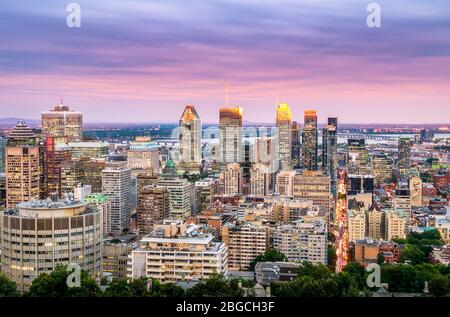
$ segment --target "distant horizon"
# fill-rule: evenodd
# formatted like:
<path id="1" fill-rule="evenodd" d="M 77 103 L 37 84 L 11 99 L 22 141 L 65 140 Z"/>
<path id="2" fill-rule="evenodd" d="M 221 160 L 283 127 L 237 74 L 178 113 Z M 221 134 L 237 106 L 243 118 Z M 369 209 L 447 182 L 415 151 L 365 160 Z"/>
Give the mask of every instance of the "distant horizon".
<path id="1" fill-rule="evenodd" d="M 397 0 L 376 0 L 380 7 L 381 27 L 368 27 L 367 2 L 358 0 L 326 0 L 230 1 L 226 0 L 186 2 L 182 0 L 122 1 L 96 0 L 76 0 L 80 7 L 80 27 L 68 28 L 66 2 L 50 0 L 30 1 L 25 5 L 15 0 L 2 0 L 2 17 L 0 21 L 0 117 L 38 117 L 40 112 L 48 110 L 62 98 L 65 104 L 83 113 L 88 122 L 173 122 L 178 120 L 186 104 L 194 104 L 204 122 L 218 122 L 218 107 L 226 104 L 244 107 L 244 120 L 251 122 L 274 122 L 277 101 L 288 103 L 296 120 L 302 122 L 304 109 L 317 109 L 321 123 L 328 117 L 338 117 L 341 122 L 400 124 L 447 124 L 450 117 L 450 3 L 445 1 Z"/>

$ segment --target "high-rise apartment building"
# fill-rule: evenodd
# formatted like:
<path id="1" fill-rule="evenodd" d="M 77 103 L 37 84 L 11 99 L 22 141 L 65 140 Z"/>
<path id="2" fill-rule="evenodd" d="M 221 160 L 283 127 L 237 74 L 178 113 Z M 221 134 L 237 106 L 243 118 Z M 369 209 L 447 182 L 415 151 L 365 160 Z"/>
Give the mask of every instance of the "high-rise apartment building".
<path id="1" fill-rule="evenodd" d="M 347 148 L 347 168 L 348 174 L 367 175 L 368 156 L 368 152 L 365 143 L 365 139 L 348 139 Z"/>
<path id="2" fill-rule="evenodd" d="M 279 171 L 276 176 L 275 194 L 277 195 L 284 196 L 288 196 L 292 197 L 293 196 L 294 184 L 295 171 Z"/>
<path id="3" fill-rule="evenodd" d="M 338 118 L 328 118 L 328 122 L 327 126 L 323 129 L 322 154 L 322 167 L 325 172 L 330 176 L 331 186 L 331 190 L 334 195 L 337 191 L 337 175 L 338 167 L 337 146 L 338 142 L 337 133 L 337 126 Z"/>
<path id="4" fill-rule="evenodd" d="M 44 273 L 49 274 L 59 265 L 78 264 L 82 269 L 95 278 L 100 278 L 102 254 L 102 229 L 101 214 L 97 209 L 89 207 L 85 202 L 75 201 L 33 201 L 19 204 L 17 208 L 7 210 L 0 215 L 0 222 L 2 227 L 1 238 L 2 271 L 10 279 L 16 283 L 21 290 L 27 290 L 35 278 Z"/>
<path id="5" fill-rule="evenodd" d="M 131 169 L 127 167 L 126 162 L 108 162 L 105 168 L 102 172 L 102 193 L 110 198 L 111 204 L 111 231 L 114 233 L 121 233 L 124 229 L 128 229 L 131 221 L 132 201 Z"/>
<path id="6" fill-rule="evenodd" d="M 192 105 L 187 105 L 179 121 L 180 134 L 179 137 L 179 146 L 180 160 L 179 167 L 189 173 L 199 173 L 202 159 L 201 144 L 202 123 L 198 114 L 194 106 Z"/>
<path id="7" fill-rule="evenodd" d="M 302 169 L 309 171 L 316 171 L 318 167 L 318 144 L 317 121 L 317 114 L 315 110 L 306 110 L 304 114 L 304 126 L 302 136 L 302 146 L 301 150 L 302 154 Z"/>
<path id="8" fill-rule="evenodd" d="M 284 103 L 279 103 L 277 107 L 276 119 L 276 123 L 278 144 L 279 166 L 281 170 L 292 170 L 292 114 L 288 104 Z"/>
<path id="9" fill-rule="evenodd" d="M 7 139 L 1 136 L 0 137 L 0 173 L 5 173 L 6 167 L 6 155 Z"/>
<path id="10" fill-rule="evenodd" d="M 314 205 L 320 207 L 323 212 L 329 213 L 331 210 L 331 197 L 330 178 L 331 177 L 320 171 L 303 171 L 302 174 L 295 175 L 294 180 L 293 193 L 293 197 L 313 201 Z"/>
<path id="11" fill-rule="evenodd" d="M 137 279 L 143 277 L 148 277 L 156 279 L 162 282 L 183 282 L 196 281 L 206 279 L 214 274 L 228 274 L 228 257 L 227 248 L 225 244 L 221 242 L 213 242 L 214 238 L 212 235 L 199 232 L 199 227 L 193 224 L 187 224 L 181 221 L 165 220 L 156 225 L 154 231 L 149 235 L 140 240 L 139 247 L 132 251 L 128 265 L 128 279 Z"/>
<path id="12" fill-rule="evenodd" d="M 366 236 L 366 214 L 368 207 L 363 203 L 354 198 L 348 200 L 348 241 L 352 242 L 356 242 L 358 240 L 364 239 Z"/>
<path id="13" fill-rule="evenodd" d="M 226 169 L 227 163 L 239 163 L 243 161 L 242 131 L 242 109 L 238 107 L 232 108 L 221 108 L 219 115 L 219 128 L 220 132 L 219 149 L 219 161 L 222 170 Z"/>
<path id="14" fill-rule="evenodd" d="M 243 172 L 241 167 L 239 163 L 231 163 L 227 165 L 227 166 L 225 171 L 221 173 L 221 179 L 223 186 L 223 193 L 226 195 L 241 195 L 243 192 Z"/>
<path id="15" fill-rule="evenodd" d="M 294 262 L 301 263 L 306 261 L 311 263 L 328 265 L 327 247 L 328 235 L 327 226 L 325 220 L 316 220 L 314 221 L 299 221 L 279 226 L 275 230 L 273 234 L 273 248 L 285 254 L 290 262 Z"/>
<path id="16" fill-rule="evenodd" d="M 367 213 L 367 237 L 372 239 L 379 240 L 383 239 L 385 236 L 385 214 L 377 204 L 373 204 L 369 209 Z"/>
<path id="17" fill-rule="evenodd" d="M 269 228 L 266 226 L 259 223 L 244 222 L 238 221 L 225 224 L 222 229 L 222 240 L 228 248 L 228 265 L 230 271 L 242 271 L 249 270 L 251 262 L 258 256 L 266 252 L 269 247 Z"/>
<path id="18" fill-rule="evenodd" d="M 400 187 L 395 190 L 395 195 L 393 201 L 394 210 L 403 214 L 405 219 L 405 232 L 406 234 L 408 229 L 412 224 L 412 210 L 411 197 L 411 193 L 408 187 Z"/>
<path id="19" fill-rule="evenodd" d="M 67 137 L 70 142 L 83 141 L 83 118 L 82 113 L 70 110 L 69 106 L 64 106 L 61 101 L 61 104 L 56 106 L 53 110 L 47 111 L 42 113 L 41 116 L 42 131 L 44 139 L 48 137 Z"/>
<path id="20" fill-rule="evenodd" d="M 186 217 L 191 215 L 193 207 L 195 203 L 195 192 L 193 184 L 186 179 L 172 178 L 163 178 L 158 181 L 157 185 L 161 186 L 166 187 L 169 193 L 170 211 L 170 217 L 173 219 L 183 219 Z"/>
<path id="21" fill-rule="evenodd" d="M 154 225 L 160 221 L 169 218 L 170 214 L 170 210 L 169 193 L 166 187 L 152 185 L 142 187 L 138 193 L 137 211 L 139 236 L 145 236 L 151 233 L 154 229 Z"/>
<path id="22" fill-rule="evenodd" d="M 40 186 L 41 182 L 40 175 L 40 155 L 41 151 L 38 145 L 34 134 L 23 121 L 19 121 L 16 126 L 11 132 L 8 137 L 6 152 L 6 204 L 7 208 L 12 208 L 22 202 L 26 202 L 35 199 L 39 199 L 40 195 Z"/>
<path id="23" fill-rule="evenodd" d="M 259 196 L 263 197 L 272 194 L 271 189 L 272 173 L 270 173 L 270 167 L 266 164 L 257 163 L 252 165 L 251 171 L 250 182 L 250 194 L 255 196 Z"/>
<path id="24" fill-rule="evenodd" d="M 385 240 L 390 241 L 395 238 L 405 238 L 406 236 L 405 231 L 406 233 L 406 221 L 404 213 L 400 211 L 390 210 L 385 210 Z"/>

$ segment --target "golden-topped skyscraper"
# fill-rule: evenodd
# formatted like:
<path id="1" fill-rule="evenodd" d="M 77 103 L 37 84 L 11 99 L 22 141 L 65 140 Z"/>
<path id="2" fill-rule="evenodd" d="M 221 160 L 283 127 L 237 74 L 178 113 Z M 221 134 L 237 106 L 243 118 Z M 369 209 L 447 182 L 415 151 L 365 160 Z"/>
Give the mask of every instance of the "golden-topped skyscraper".
<path id="1" fill-rule="evenodd" d="M 48 137 L 67 137 L 69 142 L 75 142 L 83 140 L 83 117 L 81 112 L 73 111 L 67 106 L 63 105 L 62 99 L 60 105 L 56 105 L 53 110 L 42 112 L 41 116 L 42 130 L 43 135 L 44 139 Z"/>
<path id="2" fill-rule="evenodd" d="M 219 160 L 222 170 L 225 168 L 228 163 L 239 163 L 243 161 L 242 136 L 242 108 L 238 107 L 227 107 L 219 109 L 219 123 L 220 135 L 219 156 Z"/>
<path id="3" fill-rule="evenodd" d="M 180 133 L 179 137 L 180 153 L 180 167 L 191 173 L 199 173 L 202 159 L 201 148 L 201 134 L 202 126 L 200 118 L 194 106 L 192 105 L 187 105 L 179 121 Z"/>
<path id="4" fill-rule="evenodd" d="M 278 142 L 278 147 L 280 167 L 281 170 L 292 170 L 292 114 L 288 104 L 284 103 L 279 103 L 277 107 L 276 122 Z"/>
<path id="5" fill-rule="evenodd" d="M 317 122 L 317 114 L 315 110 L 306 110 L 304 114 L 304 127 L 302 135 L 302 169 L 309 171 L 316 171 L 318 167 L 317 165 L 318 161 L 318 145 Z"/>

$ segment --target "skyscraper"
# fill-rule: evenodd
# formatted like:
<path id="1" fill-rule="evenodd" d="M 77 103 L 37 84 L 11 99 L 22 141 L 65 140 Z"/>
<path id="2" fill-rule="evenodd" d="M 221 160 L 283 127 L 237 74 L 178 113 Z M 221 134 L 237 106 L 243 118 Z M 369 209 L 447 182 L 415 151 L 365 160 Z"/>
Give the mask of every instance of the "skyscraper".
<path id="1" fill-rule="evenodd" d="M 398 169 L 400 173 L 400 174 L 404 174 L 405 171 L 410 168 L 411 162 L 410 158 L 411 154 L 411 149 L 412 143 L 411 139 L 405 138 L 400 138 L 399 140 L 398 153 Z"/>
<path id="2" fill-rule="evenodd" d="M 8 137 L 6 151 L 6 202 L 7 208 L 14 208 L 17 204 L 35 199 L 39 199 L 40 191 L 40 150 L 33 132 L 28 127 L 24 121 L 19 121 L 16 126 L 11 132 Z"/>
<path id="3" fill-rule="evenodd" d="M 0 137 L 0 173 L 5 173 L 6 165 L 6 153 L 7 139 L 6 139 L 1 136 Z"/>
<path id="4" fill-rule="evenodd" d="M 288 104 L 284 103 L 279 103 L 277 107 L 276 122 L 278 142 L 278 148 L 280 168 L 282 170 L 291 170 L 292 166 L 292 114 Z"/>
<path id="5" fill-rule="evenodd" d="M 179 134 L 180 166 L 185 168 L 186 171 L 192 173 L 199 173 L 202 158 L 201 147 L 201 136 L 202 126 L 200 118 L 197 113 L 195 107 L 192 105 L 187 105 L 179 121 L 180 135 Z"/>
<path id="6" fill-rule="evenodd" d="M 264 197 L 265 196 L 271 194 L 271 185 L 272 175 L 270 172 L 270 168 L 267 164 L 257 163 L 252 165 L 251 171 L 250 186 L 250 194 L 256 196 L 260 196 Z"/>
<path id="7" fill-rule="evenodd" d="M 238 195 L 242 194 L 243 190 L 243 172 L 241 167 L 239 163 L 231 163 L 227 165 L 227 168 L 221 175 L 223 187 L 223 193 L 226 195 Z"/>
<path id="8" fill-rule="evenodd" d="M 317 165 L 318 161 L 318 145 L 317 122 L 317 114 L 315 110 L 306 110 L 304 114 L 304 126 L 302 136 L 302 169 L 309 171 L 316 171 L 318 167 Z"/>
<path id="9" fill-rule="evenodd" d="M 347 165 L 348 173 L 350 174 L 363 175 L 367 175 L 368 153 L 365 143 L 365 139 L 348 139 L 347 148 Z"/>
<path id="10" fill-rule="evenodd" d="M 64 161 L 71 161 L 71 151 L 68 146 L 66 137 L 47 137 L 45 144 L 44 176 L 45 195 L 48 197 L 55 195 L 60 198 L 62 193 L 61 182 L 61 168 Z"/>
<path id="11" fill-rule="evenodd" d="M 385 153 L 379 153 L 373 155 L 372 160 L 372 172 L 374 176 L 376 186 L 392 181 L 393 177 L 392 159 Z"/>
<path id="12" fill-rule="evenodd" d="M 338 141 L 337 136 L 337 126 L 338 118 L 328 118 L 328 122 L 327 126 L 323 130 L 323 142 L 322 144 L 323 148 L 322 155 L 322 166 L 326 173 L 330 176 L 331 186 L 331 192 L 335 195 L 337 191 L 337 172 L 338 168 L 337 145 Z"/>
<path id="13" fill-rule="evenodd" d="M 111 231 L 115 233 L 119 233 L 129 228 L 132 208 L 131 195 L 132 195 L 131 180 L 131 169 L 128 168 L 126 162 L 108 162 L 102 173 L 102 193 L 108 196 L 111 202 Z"/>
<path id="14" fill-rule="evenodd" d="M 300 125 L 298 122 L 294 121 L 292 124 L 291 135 L 292 133 L 292 147 L 291 151 L 292 155 L 292 165 L 293 169 L 300 169 L 301 167 L 301 140 L 300 129 Z"/>
<path id="15" fill-rule="evenodd" d="M 61 100 L 61 104 L 56 106 L 53 110 L 47 111 L 41 114 L 43 136 L 44 138 L 51 137 L 67 137 L 69 142 L 82 141 L 83 139 L 83 118 L 82 113 L 70 110 L 68 106 L 63 105 Z"/>
<path id="16" fill-rule="evenodd" d="M 220 141 L 219 150 L 219 160 L 222 170 L 226 169 L 227 164 L 236 162 L 239 163 L 243 161 L 242 132 L 242 109 L 238 107 L 232 108 L 221 108 L 219 116 Z"/>

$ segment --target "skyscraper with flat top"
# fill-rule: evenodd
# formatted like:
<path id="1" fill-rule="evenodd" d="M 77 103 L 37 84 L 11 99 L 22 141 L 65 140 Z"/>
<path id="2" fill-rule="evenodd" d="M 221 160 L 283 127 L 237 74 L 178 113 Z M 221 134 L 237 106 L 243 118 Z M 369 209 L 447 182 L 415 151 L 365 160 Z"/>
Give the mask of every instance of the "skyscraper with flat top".
<path id="1" fill-rule="evenodd" d="M 367 174 L 368 154 L 365 143 L 365 139 L 348 139 L 347 150 L 347 168 L 349 174 L 366 175 Z"/>
<path id="2" fill-rule="evenodd" d="M 279 103 L 277 109 L 276 120 L 277 134 L 278 140 L 279 166 L 281 170 L 291 170 L 292 166 L 292 114 L 288 104 L 284 103 Z"/>
<path id="3" fill-rule="evenodd" d="M 322 144 L 323 148 L 322 155 L 322 167 L 326 173 L 330 176 L 331 184 L 331 192 L 335 195 L 337 191 L 337 172 L 338 168 L 337 147 L 338 140 L 337 139 L 337 126 L 338 118 L 328 118 L 328 122 L 327 126 L 323 130 L 323 142 Z"/>
<path id="4" fill-rule="evenodd" d="M 77 112 L 72 110 L 67 106 L 63 105 L 61 100 L 61 104 L 56 106 L 53 110 L 47 111 L 42 113 L 41 116 L 42 131 L 44 139 L 48 137 L 67 137 L 69 142 L 83 141 L 83 117 L 81 112 Z"/>
<path id="5" fill-rule="evenodd" d="M 401 175 L 402 174 L 406 171 L 405 170 L 410 168 L 411 162 L 410 158 L 411 154 L 411 149 L 412 143 L 411 139 L 405 138 L 401 138 L 400 140 L 399 138 L 398 153 L 398 169 Z"/>
<path id="6" fill-rule="evenodd" d="M 189 172 L 200 172 L 200 167 L 202 158 L 201 151 L 201 121 L 199 116 L 196 111 L 195 107 L 192 105 L 187 105 L 179 121 L 180 135 L 179 134 L 180 156 L 180 166 L 185 168 Z"/>
<path id="7" fill-rule="evenodd" d="M 220 108 L 219 126 L 220 132 L 219 156 L 219 160 L 222 170 L 226 169 L 227 163 L 239 163 L 243 161 L 242 132 L 242 109 L 239 107 L 235 107 L 231 108 Z"/>
<path id="8" fill-rule="evenodd" d="M 317 122 L 317 114 L 315 110 L 306 110 L 304 116 L 304 127 L 302 135 L 302 166 L 303 170 L 312 171 L 316 171 L 318 166 L 317 167 L 318 159 L 318 145 Z"/>
<path id="9" fill-rule="evenodd" d="M 301 144 L 300 129 L 300 125 L 298 122 L 294 121 L 292 124 L 291 134 L 292 136 L 292 151 L 291 149 L 292 157 L 292 165 L 293 169 L 300 169 L 301 167 Z"/>

